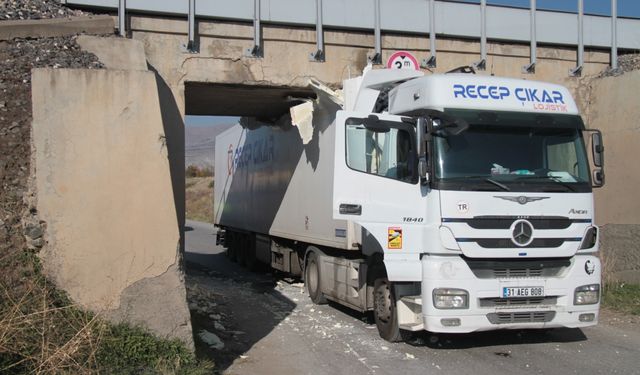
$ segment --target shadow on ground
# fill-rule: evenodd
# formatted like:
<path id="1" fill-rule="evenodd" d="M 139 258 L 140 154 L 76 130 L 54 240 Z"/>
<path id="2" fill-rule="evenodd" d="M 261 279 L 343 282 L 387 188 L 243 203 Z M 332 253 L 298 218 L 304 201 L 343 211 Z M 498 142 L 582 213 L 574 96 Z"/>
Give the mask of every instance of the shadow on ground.
<path id="1" fill-rule="evenodd" d="M 406 340 L 406 344 L 416 347 L 427 347 L 433 349 L 463 349 L 483 347 L 544 343 L 564 343 L 584 341 L 588 339 L 581 329 L 557 328 L 555 329 L 501 330 L 461 334 L 450 334 L 434 333 L 423 331 L 414 333 Z M 372 313 L 361 313 L 336 303 L 328 302 L 334 309 L 361 321 L 365 324 L 375 324 Z M 503 355 L 500 351 L 495 355 Z"/>
<path id="2" fill-rule="evenodd" d="M 200 254 L 186 253 L 186 276 L 189 304 L 197 356 L 214 361 L 216 372 L 223 372 L 280 324 L 297 305 L 277 290 L 278 280 L 274 275 L 265 271 L 251 272 L 230 261 L 224 253 L 214 254 Z M 203 341 L 200 336 L 204 331 L 215 334 L 225 346 L 212 347 Z"/>

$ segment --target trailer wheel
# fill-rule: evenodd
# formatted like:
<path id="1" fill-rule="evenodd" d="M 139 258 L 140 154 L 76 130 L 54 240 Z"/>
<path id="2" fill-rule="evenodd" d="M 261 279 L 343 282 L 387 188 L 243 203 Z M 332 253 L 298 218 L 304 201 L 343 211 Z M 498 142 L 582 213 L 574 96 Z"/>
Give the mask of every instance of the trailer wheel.
<path id="1" fill-rule="evenodd" d="M 403 336 L 398 324 L 397 309 L 393 287 L 384 272 L 378 269 L 374 269 L 375 275 L 373 298 L 374 296 L 373 307 L 374 319 L 380 336 L 384 339 L 390 342 L 398 342 L 403 340 Z"/>
<path id="2" fill-rule="evenodd" d="M 314 252 L 310 252 L 307 258 L 305 269 L 305 285 L 308 292 L 309 296 L 313 303 L 318 304 L 326 304 L 327 300 L 321 290 L 321 277 L 320 268 L 318 263 L 317 254 Z"/>
<path id="3" fill-rule="evenodd" d="M 228 238 L 228 243 L 226 240 L 227 249 L 226 254 L 229 259 L 233 262 L 237 262 L 238 256 L 237 252 L 238 254 L 237 237 L 232 232 L 228 232 L 227 234 Z"/>

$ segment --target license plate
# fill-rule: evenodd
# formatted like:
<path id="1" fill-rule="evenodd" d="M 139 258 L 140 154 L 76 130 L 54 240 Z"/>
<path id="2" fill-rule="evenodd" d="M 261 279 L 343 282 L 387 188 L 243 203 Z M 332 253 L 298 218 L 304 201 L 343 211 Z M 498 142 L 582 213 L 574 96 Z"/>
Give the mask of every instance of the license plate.
<path id="1" fill-rule="evenodd" d="M 544 297 L 544 287 L 503 287 L 502 290 L 501 298 L 517 298 L 538 297 Z"/>

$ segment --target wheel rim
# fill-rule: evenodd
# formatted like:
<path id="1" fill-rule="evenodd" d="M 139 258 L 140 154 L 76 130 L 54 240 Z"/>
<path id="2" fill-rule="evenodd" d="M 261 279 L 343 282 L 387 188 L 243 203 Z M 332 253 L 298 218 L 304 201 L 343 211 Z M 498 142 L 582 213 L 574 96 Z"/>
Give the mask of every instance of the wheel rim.
<path id="1" fill-rule="evenodd" d="M 309 264 L 308 265 L 307 279 L 307 283 L 309 291 L 310 294 L 315 295 L 318 287 L 318 272 L 315 260 L 310 260 Z"/>
<path id="2" fill-rule="evenodd" d="M 375 293 L 374 299 L 375 303 L 375 313 L 378 319 L 384 323 L 387 323 L 391 320 L 392 312 L 391 294 L 388 282 L 384 282 L 376 288 Z"/>

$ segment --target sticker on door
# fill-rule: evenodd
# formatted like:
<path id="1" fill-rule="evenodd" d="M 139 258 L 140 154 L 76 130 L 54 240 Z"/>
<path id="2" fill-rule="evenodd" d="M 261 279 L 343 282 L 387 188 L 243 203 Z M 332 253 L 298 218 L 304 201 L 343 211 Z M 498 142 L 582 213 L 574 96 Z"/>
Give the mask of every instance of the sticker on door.
<path id="1" fill-rule="evenodd" d="M 389 227 L 388 230 L 388 249 L 402 249 L 402 228 L 398 227 Z"/>

